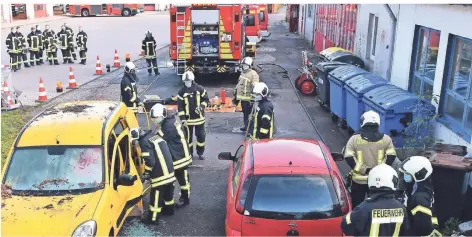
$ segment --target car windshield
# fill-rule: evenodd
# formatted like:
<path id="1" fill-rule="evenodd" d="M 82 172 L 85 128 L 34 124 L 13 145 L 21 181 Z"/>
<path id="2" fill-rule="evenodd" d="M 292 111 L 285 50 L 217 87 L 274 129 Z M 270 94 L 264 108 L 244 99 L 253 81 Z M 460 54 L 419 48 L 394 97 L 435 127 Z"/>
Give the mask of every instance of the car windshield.
<path id="1" fill-rule="evenodd" d="M 91 191 L 103 187 L 103 157 L 102 149 L 98 147 L 78 147 L 51 146 L 47 147 L 19 148 L 15 149 L 5 176 L 3 183 L 11 187 L 14 192 L 19 192 L 46 193 L 54 191 L 59 192 L 72 192 L 77 191 L 82 192 Z"/>
<path id="2" fill-rule="evenodd" d="M 290 175 L 276 176 L 272 175 L 258 176 L 254 190 L 252 201 L 249 208 L 252 216 L 270 219 L 323 219 L 335 217 L 340 215 L 340 210 L 335 191 L 331 180 L 329 176 L 316 176 L 312 175 L 306 176 L 294 176 Z"/>
<path id="3" fill-rule="evenodd" d="M 252 14 L 248 15 L 246 17 L 246 26 L 255 26 L 255 16 Z"/>
<path id="4" fill-rule="evenodd" d="M 259 21 L 261 22 L 265 22 L 265 18 L 264 11 L 260 11 L 259 14 Z"/>

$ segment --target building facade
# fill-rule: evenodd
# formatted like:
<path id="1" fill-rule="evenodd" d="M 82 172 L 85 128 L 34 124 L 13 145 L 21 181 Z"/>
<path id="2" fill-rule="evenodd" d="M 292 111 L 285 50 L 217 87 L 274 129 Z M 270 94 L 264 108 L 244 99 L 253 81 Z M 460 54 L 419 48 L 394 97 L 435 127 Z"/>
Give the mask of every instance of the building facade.
<path id="1" fill-rule="evenodd" d="M 54 4 L 51 3 L 47 4 L 31 4 L 2 4 L 0 9 L 1 13 L 2 23 L 10 23 L 17 20 L 32 20 L 36 18 L 46 17 L 54 15 Z"/>

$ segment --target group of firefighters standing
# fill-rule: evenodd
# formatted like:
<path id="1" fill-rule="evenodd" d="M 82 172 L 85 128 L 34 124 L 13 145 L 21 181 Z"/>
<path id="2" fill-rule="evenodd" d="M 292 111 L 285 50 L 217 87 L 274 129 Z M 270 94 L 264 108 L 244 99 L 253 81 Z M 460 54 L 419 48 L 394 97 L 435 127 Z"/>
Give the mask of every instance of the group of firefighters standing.
<path id="1" fill-rule="evenodd" d="M 188 71 L 182 75 L 183 86 L 176 95 L 154 105 L 149 112 L 150 118 L 156 126 L 149 130 L 140 129 L 138 139 L 141 150 L 141 155 L 145 164 L 145 172 L 142 178 L 151 180 L 150 205 L 145 222 L 158 224 L 160 214 L 169 215 L 174 214 L 174 207 L 180 208 L 190 204 L 190 180 L 188 168 L 192 163 L 194 143 L 193 136 L 197 137 L 195 148 L 198 159 L 204 160 L 205 142 L 206 135 L 205 126 L 205 109 L 210 103 L 209 97 L 205 88 L 195 82 L 195 76 L 192 72 Z M 273 104 L 267 99 L 269 91 L 267 85 L 259 80 L 258 74 L 252 69 L 253 63 L 252 58 L 248 57 L 242 61 L 240 80 L 235 90 L 236 99 L 232 103 L 241 103 L 244 115 L 244 128 L 240 129 L 245 132 L 248 138 L 255 139 L 272 138 L 274 121 Z M 129 107 L 135 109 L 144 105 L 139 98 L 136 85 L 137 80 L 136 67 L 133 62 L 127 62 L 121 84 L 121 100 Z M 178 202 L 174 203 L 173 195 L 175 179 L 179 183 L 181 194 Z M 146 38 L 143 42 L 143 48 L 151 48 L 155 46 L 151 34 L 147 31 Z M 174 114 L 168 113 L 165 104 L 177 104 L 178 112 Z M 153 68 L 152 60 L 148 60 L 148 65 Z M 154 69 L 148 67 L 149 73 Z M 145 55 L 149 55 L 145 49 Z"/>
<path id="2" fill-rule="evenodd" d="M 75 37 L 76 45 L 74 45 L 74 31 L 65 23 L 61 26 L 61 30 L 56 34 L 47 24 L 43 33 L 38 25 L 31 27 L 31 31 L 26 37 L 19 31 L 20 27 L 11 28 L 11 32 L 7 37 L 6 41 L 7 51 L 10 57 L 10 68 L 14 71 L 20 70 L 23 63 L 25 67 L 44 64 L 44 53 L 45 51 L 46 60 L 52 65 L 59 65 L 57 55 L 58 48 L 62 51 L 63 63 L 73 63 L 72 59 L 77 61 L 77 56 L 75 50 L 77 48 L 79 52 L 80 64 L 86 65 L 87 39 L 87 35 L 79 26 L 79 32 Z M 28 51 L 29 53 L 29 60 L 28 57 Z"/>

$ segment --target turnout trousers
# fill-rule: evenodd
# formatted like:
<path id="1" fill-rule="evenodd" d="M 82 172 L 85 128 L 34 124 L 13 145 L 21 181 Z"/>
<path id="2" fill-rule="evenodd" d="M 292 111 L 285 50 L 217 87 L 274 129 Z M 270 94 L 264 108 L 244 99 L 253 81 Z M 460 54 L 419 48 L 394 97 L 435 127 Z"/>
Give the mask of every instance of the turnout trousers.
<path id="1" fill-rule="evenodd" d="M 150 203 L 149 211 L 147 217 L 147 221 L 158 223 L 159 219 L 161 213 L 165 214 L 171 212 L 173 212 L 174 208 L 174 201 L 173 197 L 174 191 L 174 183 L 168 184 L 156 187 L 152 187 L 150 193 Z"/>
<path id="2" fill-rule="evenodd" d="M 253 103 L 249 101 L 241 101 L 241 106 L 243 114 L 244 124 L 244 125 L 245 130 L 248 126 L 248 123 L 249 117 L 251 113 L 253 107 Z"/>
<path id="3" fill-rule="evenodd" d="M 86 55 L 86 51 L 84 50 L 80 50 L 79 53 L 80 60 L 85 63 L 87 58 Z"/>
<path id="4" fill-rule="evenodd" d="M 29 67 L 29 61 L 27 55 L 27 54 L 22 52 L 19 56 L 22 58 L 19 60 L 19 64 L 24 63 L 25 67 Z M 34 61 L 31 62 L 34 63 Z"/>
<path id="5" fill-rule="evenodd" d="M 55 65 L 59 65 L 57 57 L 57 51 L 50 51 L 52 52 L 47 52 L 47 60 L 49 61 L 50 65 L 53 65 L 54 62 Z"/>
<path id="6" fill-rule="evenodd" d="M 36 65 L 40 65 L 41 64 L 41 60 L 42 60 L 40 56 L 39 51 L 34 51 L 30 50 L 30 62 L 31 66 L 34 66 L 36 63 Z"/>
<path id="7" fill-rule="evenodd" d="M 18 60 L 19 58 L 17 53 L 13 53 L 11 52 L 9 53 L 10 57 L 10 68 L 13 69 L 17 69 L 18 64 Z"/>
<path id="8" fill-rule="evenodd" d="M 174 170 L 176 178 L 179 184 L 181 192 L 181 201 L 189 201 L 190 195 L 190 187 L 191 189 L 190 183 L 190 179 L 188 171 L 188 168 L 184 168 L 182 169 Z"/>
<path id="9" fill-rule="evenodd" d="M 351 196 L 353 209 L 365 200 L 365 198 L 369 191 L 368 185 L 366 184 L 359 184 L 353 181 L 351 181 Z"/>
<path id="10" fill-rule="evenodd" d="M 44 63 L 43 56 L 44 49 L 42 48 L 40 48 L 38 54 L 38 55 L 39 60 L 38 60 L 42 65 Z M 47 54 L 46 55 L 47 57 Z"/>
<path id="11" fill-rule="evenodd" d="M 205 127 L 205 123 L 198 125 L 187 125 L 186 133 L 187 141 L 188 139 L 189 149 L 190 155 L 193 155 L 193 149 L 194 145 L 193 142 L 193 136 L 195 132 L 195 136 L 197 139 L 196 149 L 197 155 L 203 155 L 205 148 L 205 140 L 206 134 Z"/>
<path id="12" fill-rule="evenodd" d="M 63 59 L 63 63 L 66 63 L 72 60 L 72 59 L 69 48 L 65 48 L 67 49 L 61 49 Z"/>
<path id="13" fill-rule="evenodd" d="M 157 58 L 155 57 L 153 58 L 147 58 L 146 60 L 148 67 L 147 65 L 147 69 L 148 73 L 152 73 L 153 70 L 156 73 L 154 74 L 158 74 L 159 70 L 158 72 Z"/>

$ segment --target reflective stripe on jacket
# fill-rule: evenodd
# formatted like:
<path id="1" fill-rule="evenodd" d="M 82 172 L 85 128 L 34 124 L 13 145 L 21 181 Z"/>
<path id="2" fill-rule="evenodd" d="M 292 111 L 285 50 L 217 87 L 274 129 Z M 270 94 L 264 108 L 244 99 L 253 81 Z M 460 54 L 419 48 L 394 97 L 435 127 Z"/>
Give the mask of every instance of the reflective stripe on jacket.
<path id="1" fill-rule="evenodd" d="M 209 98 L 207 92 L 203 87 L 199 85 L 194 82 L 193 86 L 189 88 L 185 87 L 180 90 L 177 97 L 178 99 L 178 114 L 181 120 L 186 120 L 188 125 L 199 125 L 205 123 L 205 113 L 204 109 L 209 105 Z M 198 107 L 202 110 L 198 114 L 196 110 Z"/>
<path id="2" fill-rule="evenodd" d="M 40 44 L 41 38 L 35 33 L 29 33 L 27 37 L 27 41 L 31 51 L 39 51 L 40 47 L 39 42 Z"/>
<path id="3" fill-rule="evenodd" d="M 409 210 L 409 214 L 410 226 L 409 235 L 416 236 L 443 236 L 439 231 L 439 225 L 438 220 L 436 216 L 434 204 L 434 191 L 430 188 L 424 186 L 424 184 L 419 184 L 416 189 L 408 200 L 407 209 Z"/>
<path id="4" fill-rule="evenodd" d="M 81 48 L 81 49 L 85 49 L 86 48 L 86 44 L 88 39 L 88 37 L 86 33 L 82 31 L 77 34 L 76 40 L 77 46 Z"/>
<path id="5" fill-rule="evenodd" d="M 346 148 L 344 155 L 346 157 L 354 157 L 356 164 L 352 172 L 352 180 L 359 184 L 367 184 L 367 179 L 369 171 L 376 166 L 385 162 L 387 155 L 396 155 L 396 153 L 392 140 L 389 136 L 384 134 L 383 138 L 376 142 L 371 142 L 364 140 L 360 134 L 355 134 L 349 139 L 347 143 Z"/>
<path id="6" fill-rule="evenodd" d="M 250 69 L 245 72 L 241 72 L 238 83 L 236 89 L 236 99 L 239 100 L 245 101 L 249 101 L 253 100 L 252 97 L 252 92 L 255 84 L 259 82 L 259 76 L 256 71 L 252 70 L 254 69 Z"/>
<path id="7" fill-rule="evenodd" d="M 182 128 L 182 124 L 173 116 L 164 119 L 161 125 L 161 129 L 157 132 L 166 142 L 172 155 L 174 168 L 175 170 L 187 168 L 192 162 L 191 156 L 189 152 L 189 147 L 187 142 Z"/>
<path id="8" fill-rule="evenodd" d="M 274 124 L 274 107 L 272 103 L 265 98 L 259 102 L 252 119 L 250 125 L 249 130 L 253 139 L 269 139 L 273 138 Z"/>
<path id="9" fill-rule="evenodd" d="M 153 38 L 143 40 L 142 43 L 142 50 L 144 50 L 145 56 L 144 54 L 144 58 L 148 59 L 152 59 L 156 58 L 156 52 L 155 54 L 156 46 L 156 42 L 154 38 L 152 37 Z"/>

